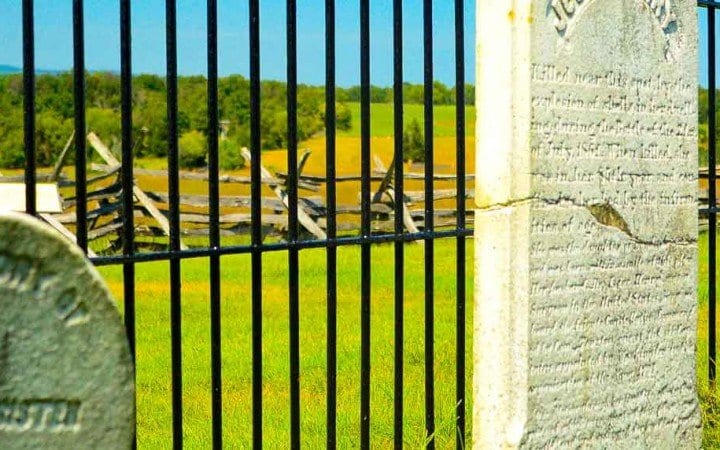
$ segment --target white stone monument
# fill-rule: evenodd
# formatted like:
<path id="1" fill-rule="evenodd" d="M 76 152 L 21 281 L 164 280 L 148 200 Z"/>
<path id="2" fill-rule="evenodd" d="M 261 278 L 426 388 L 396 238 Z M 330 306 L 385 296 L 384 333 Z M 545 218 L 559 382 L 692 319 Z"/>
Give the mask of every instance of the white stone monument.
<path id="1" fill-rule="evenodd" d="M 120 315 L 103 280 L 79 249 L 45 224 L 31 217 L 14 213 L 0 213 L 0 448 L 4 450 L 30 449 L 77 450 L 125 450 L 133 448 L 135 432 L 135 395 L 132 359 Z"/>
<path id="2" fill-rule="evenodd" d="M 697 208 L 697 32 L 695 0 L 477 0 L 477 90 L 476 275 L 473 440 L 476 449 L 525 448 L 699 448 L 700 422 L 695 383 Z"/>

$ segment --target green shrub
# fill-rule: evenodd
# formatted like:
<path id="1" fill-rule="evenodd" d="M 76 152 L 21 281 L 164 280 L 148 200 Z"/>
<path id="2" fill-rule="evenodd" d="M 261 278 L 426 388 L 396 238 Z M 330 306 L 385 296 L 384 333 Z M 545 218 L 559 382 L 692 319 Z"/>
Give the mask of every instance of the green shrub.
<path id="1" fill-rule="evenodd" d="M 52 111 L 45 111 L 37 114 L 36 119 L 36 161 L 38 165 L 43 166 L 53 165 L 56 161 L 73 130 L 73 122 L 69 119 L 65 119 L 58 114 Z M 67 159 L 72 160 L 72 158 Z"/>
<path id="2" fill-rule="evenodd" d="M 242 168 L 245 166 L 245 160 L 241 154 L 242 145 L 237 140 L 226 140 L 219 143 L 219 165 L 221 170 L 234 170 Z"/>
<path id="3" fill-rule="evenodd" d="M 406 127 L 403 133 L 403 157 L 404 161 L 409 161 L 424 162 L 425 157 L 424 148 L 424 139 L 419 122 L 414 118 Z"/>
<path id="4" fill-rule="evenodd" d="M 179 163 L 182 168 L 194 168 L 206 166 L 207 140 L 204 134 L 196 130 L 192 130 L 183 134 L 179 140 Z"/>
<path id="5" fill-rule="evenodd" d="M 342 103 L 338 103 L 336 107 L 336 126 L 338 130 L 347 131 L 352 128 L 352 114 L 350 110 L 346 104 Z"/>
<path id="6" fill-rule="evenodd" d="M 23 130 L 21 126 L 20 128 L 8 130 L 7 134 L 0 139 L 0 167 L 5 168 L 22 168 L 24 165 L 25 159 L 23 143 Z"/>

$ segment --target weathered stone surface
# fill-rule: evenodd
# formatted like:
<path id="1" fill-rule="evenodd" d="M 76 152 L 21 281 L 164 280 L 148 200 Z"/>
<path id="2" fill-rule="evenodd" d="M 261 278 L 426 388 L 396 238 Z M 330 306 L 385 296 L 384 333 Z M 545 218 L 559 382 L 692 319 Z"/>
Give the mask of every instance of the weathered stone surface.
<path id="1" fill-rule="evenodd" d="M 49 227 L 27 216 L 16 214 L 0 215 L 0 449 L 130 449 L 134 433 L 134 391 L 132 362 L 120 316 L 102 280 L 80 251 Z"/>
<path id="2" fill-rule="evenodd" d="M 696 3 L 677 0 L 482 0 L 477 2 L 478 76 L 475 351 L 473 436 L 475 448 L 699 448 L 699 413 L 695 390 L 697 123 Z"/>

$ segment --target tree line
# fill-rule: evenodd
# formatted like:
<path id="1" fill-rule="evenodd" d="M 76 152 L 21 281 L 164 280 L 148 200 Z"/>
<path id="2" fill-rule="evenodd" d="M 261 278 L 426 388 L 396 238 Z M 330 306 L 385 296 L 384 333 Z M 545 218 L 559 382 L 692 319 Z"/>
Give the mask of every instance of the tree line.
<path id="1" fill-rule="evenodd" d="M 447 86 L 436 80 L 433 84 L 433 104 L 438 105 L 454 105 L 456 101 L 456 88 Z M 419 84 L 403 83 L 403 99 L 404 103 L 413 104 L 424 104 L 424 85 Z M 393 102 L 393 87 L 388 87 L 370 86 L 370 101 L 373 103 L 389 103 Z M 360 86 L 354 86 L 349 88 L 338 88 L 337 93 L 337 99 L 341 102 L 361 102 L 361 90 Z M 466 105 L 473 105 L 475 100 L 475 86 L 466 84 L 464 88 L 463 97 Z"/>
<path id="2" fill-rule="evenodd" d="M 705 88 L 699 87 L 698 90 L 698 155 L 699 165 L 706 166 L 708 162 L 708 145 L 709 129 L 708 124 L 709 114 L 709 90 Z M 716 140 L 720 135 L 720 115 L 716 115 Z M 720 95 L 716 98 L 720 99 Z"/>
<path id="3" fill-rule="evenodd" d="M 74 128 L 73 75 L 68 73 L 44 74 L 36 76 L 36 157 L 38 165 L 52 165 Z M 168 147 L 166 81 L 164 77 L 144 74 L 133 76 L 132 83 L 134 154 L 138 157 L 165 157 Z M 232 75 L 218 79 L 219 116 L 222 121 L 222 139 L 220 143 L 220 164 L 223 169 L 234 169 L 244 165 L 239 149 L 250 144 L 250 87 L 248 79 L 240 75 Z M 178 80 L 178 128 L 181 165 L 187 167 L 205 165 L 207 127 L 207 79 L 202 76 L 180 76 Z M 92 72 L 86 74 L 86 118 L 88 131 L 94 131 L 115 151 L 119 151 L 121 131 L 121 78 L 115 73 Z M 19 73 L 0 76 L 0 163 L 0 167 L 15 168 L 24 165 L 23 136 L 23 100 L 22 77 Z M 263 149 L 287 147 L 287 86 L 283 81 L 261 81 L 261 145 Z M 298 140 L 305 140 L 324 131 L 325 109 L 325 89 L 321 86 L 298 85 Z M 336 125 L 339 130 L 350 130 L 353 118 L 347 103 L 360 101 L 360 87 L 337 88 Z M 433 86 L 434 104 L 454 104 L 455 90 L 437 82 Z M 403 89 L 405 103 L 422 103 L 424 94 L 423 85 L 404 84 Z M 371 86 L 371 101 L 377 103 L 392 102 L 393 88 Z M 474 87 L 466 86 L 464 93 L 466 104 L 474 102 Z"/>

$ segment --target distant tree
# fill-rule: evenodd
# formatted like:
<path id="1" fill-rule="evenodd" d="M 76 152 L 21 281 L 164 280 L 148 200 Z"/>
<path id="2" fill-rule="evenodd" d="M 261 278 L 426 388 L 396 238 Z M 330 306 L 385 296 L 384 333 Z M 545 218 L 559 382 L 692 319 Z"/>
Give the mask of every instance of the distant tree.
<path id="1" fill-rule="evenodd" d="M 298 93 L 298 140 L 305 140 L 313 136 L 324 128 L 323 114 L 324 104 L 323 92 L 314 88 L 303 87 Z"/>
<path id="2" fill-rule="evenodd" d="M 424 140 L 421 128 L 417 119 L 413 119 L 406 127 L 403 133 L 403 157 L 404 161 L 413 161 L 424 162 L 425 157 L 424 148 Z"/>
<path id="3" fill-rule="evenodd" d="M 194 168 L 206 166 L 207 141 L 206 137 L 200 132 L 196 130 L 185 132 L 179 139 L 179 163 L 182 168 Z"/>
<path id="4" fill-rule="evenodd" d="M 165 80 L 159 76 L 150 74 L 141 74 L 133 77 L 133 87 L 136 92 L 144 90 L 159 92 L 164 92 L 166 88 Z"/>
<path id="5" fill-rule="evenodd" d="M 86 112 L 86 125 L 88 132 L 92 131 L 96 134 L 108 145 L 113 148 L 115 144 L 120 142 L 121 132 L 121 118 L 119 112 L 105 108 L 89 107 Z"/>
<path id="6" fill-rule="evenodd" d="M 360 86 L 353 86 L 348 88 L 336 88 L 336 98 L 338 102 L 360 102 Z"/>
<path id="7" fill-rule="evenodd" d="M 352 114 L 350 110 L 347 105 L 343 103 L 336 104 L 336 126 L 338 130 L 349 131 L 352 127 Z"/>
<path id="8" fill-rule="evenodd" d="M 275 149 L 285 146 L 287 138 L 287 114 L 284 110 L 276 109 L 272 111 L 268 111 L 261 116 L 262 140 L 262 148 L 267 149 Z"/>
<path id="9" fill-rule="evenodd" d="M 36 161 L 38 165 L 46 166 L 54 164 L 57 158 L 71 134 L 73 129 L 73 122 L 69 119 L 64 119 L 60 114 L 47 110 L 37 114 L 36 119 Z"/>
<path id="10" fill-rule="evenodd" d="M 341 130 L 346 131 L 352 129 L 352 113 L 349 107 L 344 103 L 336 103 L 336 120 L 335 125 L 337 130 Z M 323 123 L 321 128 L 324 128 L 325 114 L 325 106 L 324 104 L 320 106 L 322 113 L 320 118 Z"/>
<path id="11" fill-rule="evenodd" d="M 474 105 L 475 103 L 475 86 L 473 85 L 467 84 L 465 85 L 464 94 L 464 100 L 466 105 Z"/>
<path id="12" fill-rule="evenodd" d="M 152 91 L 144 91 L 137 95 L 136 106 L 133 111 L 134 138 L 139 141 L 136 147 L 136 155 L 140 157 L 145 156 L 156 156 L 163 157 L 167 155 L 167 116 L 165 94 Z"/>
<path id="13" fill-rule="evenodd" d="M 250 92 L 248 80 L 239 75 L 233 75 L 219 79 L 219 90 L 220 116 L 228 120 L 232 123 L 246 128 L 248 126 L 250 117 L 249 112 Z"/>
<path id="14" fill-rule="evenodd" d="M 55 74 L 41 74 L 36 77 L 37 148 L 38 164 L 52 164 L 72 131 L 74 118 L 73 72 Z M 166 157 L 168 151 L 167 84 L 164 77 L 150 74 L 133 75 L 132 86 L 132 138 L 136 156 Z M 88 131 L 94 131 L 114 150 L 120 145 L 121 79 L 116 72 L 86 72 L 86 114 Z M 22 132 L 23 79 L 21 74 L 0 75 L 0 167 L 21 167 L 24 160 Z M 236 145 L 248 147 L 250 132 L 250 97 L 249 80 L 239 74 L 218 79 L 218 108 L 220 116 L 230 122 L 227 130 L 228 154 L 234 153 Z M 198 140 L 200 136 L 207 136 L 208 121 L 207 80 L 204 76 L 180 76 L 178 80 L 178 108 L 177 128 L 180 136 L 195 136 L 186 140 Z M 287 147 L 287 84 L 279 81 L 261 81 L 261 149 L 282 148 Z M 297 94 L 297 137 L 299 141 L 308 139 L 323 131 L 325 126 L 325 87 L 299 84 Z M 353 86 L 348 88 L 336 87 L 336 125 L 338 130 L 351 130 L 353 115 L 346 103 L 361 101 L 361 86 Z M 436 81 L 433 86 L 435 104 L 454 104 L 455 91 Z M 403 87 L 404 103 L 423 103 L 423 85 L 405 83 Z M 370 101 L 374 103 L 388 103 L 393 101 L 392 87 L 369 86 Z M 707 116 L 707 108 L 702 109 L 708 91 L 700 89 L 700 120 Z M 473 100 L 474 87 L 466 84 L 465 97 L 469 105 Z M 194 163 L 202 165 L 204 156 Z M 240 164 L 228 162 L 228 167 Z"/>
<path id="15" fill-rule="evenodd" d="M 50 111 L 64 118 L 72 117 L 74 112 L 73 93 L 73 78 L 71 73 L 63 73 L 65 74 L 36 76 L 36 111 L 39 113 L 46 111 Z"/>
<path id="16" fill-rule="evenodd" d="M 418 104 L 422 104 L 424 100 L 424 90 L 422 85 L 414 85 L 406 82 L 403 86 L 403 96 L 406 103 Z"/>
<path id="17" fill-rule="evenodd" d="M 708 89 L 703 88 L 699 87 L 698 90 L 698 123 L 703 124 L 707 124 L 708 122 L 709 103 L 708 100 L 709 94 Z"/>
<path id="18" fill-rule="evenodd" d="M 0 116 L 0 167 L 11 168 L 18 168 L 22 167 L 24 163 L 23 130 L 23 122 L 22 111 L 15 107 L 14 109 L 6 110 Z"/>
<path id="19" fill-rule="evenodd" d="M 433 84 L 433 103 L 436 105 L 449 105 L 454 104 L 455 100 L 454 93 L 447 87 L 442 83 L 436 80 Z"/>
<path id="20" fill-rule="evenodd" d="M 120 79 L 118 75 L 110 72 L 91 72 L 86 75 L 86 86 L 87 102 L 88 106 L 111 109 L 115 111 L 119 111 L 121 106 L 120 83 Z"/>
<path id="21" fill-rule="evenodd" d="M 698 161 L 699 165 L 704 167 L 708 165 L 708 139 L 709 131 L 707 123 L 700 123 L 698 127 Z"/>
<path id="22" fill-rule="evenodd" d="M 370 99 L 371 103 L 387 103 L 392 101 L 392 88 L 386 88 L 375 86 L 370 86 Z"/>
<path id="23" fill-rule="evenodd" d="M 183 120 L 181 132 L 192 130 L 197 130 L 206 134 L 207 130 L 207 80 L 201 76 L 191 76 L 189 77 L 181 77 L 178 81 L 178 90 L 180 114 Z"/>
<path id="24" fill-rule="evenodd" d="M 245 166 L 245 159 L 242 157 L 241 152 L 243 145 L 235 139 L 230 139 L 219 142 L 219 165 L 222 170 L 234 170 L 239 169 Z"/>

